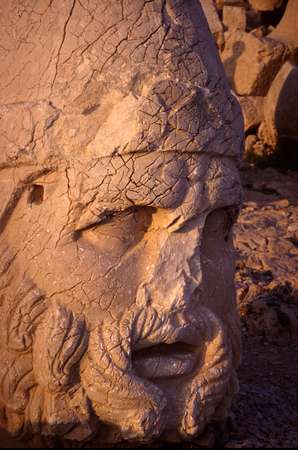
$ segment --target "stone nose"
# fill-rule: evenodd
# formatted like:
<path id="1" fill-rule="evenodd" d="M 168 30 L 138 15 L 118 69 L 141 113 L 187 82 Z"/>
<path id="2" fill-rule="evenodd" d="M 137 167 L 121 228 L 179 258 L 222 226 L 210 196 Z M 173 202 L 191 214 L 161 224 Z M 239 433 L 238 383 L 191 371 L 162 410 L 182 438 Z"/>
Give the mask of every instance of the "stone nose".
<path id="1" fill-rule="evenodd" d="M 144 307 L 149 305 L 154 307 L 154 309 L 162 314 L 168 313 L 179 310 L 187 310 L 192 307 L 194 300 L 194 293 L 198 287 L 198 284 L 183 271 L 173 283 L 164 283 L 164 280 L 160 279 L 156 279 L 154 283 L 150 284 L 143 284 L 139 289 L 137 295 L 137 303 L 139 307 Z"/>
<path id="2" fill-rule="evenodd" d="M 198 286 L 194 279 L 192 278 L 183 271 L 176 280 L 175 284 L 173 286 L 169 286 L 169 288 L 165 293 L 163 288 L 161 294 L 165 295 L 156 295 L 153 299 L 153 305 L 155 305 L 156 309 L 161 310 L 162 312 L 166 311 L 185 310 L 192 308 L 192 302 L 194 298 L 194 293 Z"/>

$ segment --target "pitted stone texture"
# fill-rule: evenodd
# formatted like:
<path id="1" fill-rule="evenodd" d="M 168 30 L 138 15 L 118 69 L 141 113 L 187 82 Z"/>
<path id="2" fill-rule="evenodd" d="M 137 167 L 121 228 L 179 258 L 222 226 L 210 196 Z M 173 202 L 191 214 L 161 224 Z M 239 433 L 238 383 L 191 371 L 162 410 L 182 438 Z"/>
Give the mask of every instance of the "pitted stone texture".
<path id="1" fill-rule="evenodd" d="M 237 169 L 243 140 L 243 121 L 238 102 L 230 90 L 202 9 L 197 1 L 162 0 L 102 1 L 92 0 L 36 1 L 33 7 L 20 1 L 10 0 L 0 5 L 1 15 L 0 140 L 1 151 L 0 172 L 0 316 L 4 325 L 0 330 L 0 390 L 1 426 L 16 436 L 44 436 L 48 439 L 65 439 L 84 443 L 96 436 L 99 442 L 115 443 L 123 439 L 142 442 L 169 435 L 179 441 L 200 435 L 211 421 L 222 420 L 226 415 L 237 386 L 235 371 L 240 355 L 240 342 L 234 289 L 234 255 L 232 229 L 242 200 L 241 185 Z"/>

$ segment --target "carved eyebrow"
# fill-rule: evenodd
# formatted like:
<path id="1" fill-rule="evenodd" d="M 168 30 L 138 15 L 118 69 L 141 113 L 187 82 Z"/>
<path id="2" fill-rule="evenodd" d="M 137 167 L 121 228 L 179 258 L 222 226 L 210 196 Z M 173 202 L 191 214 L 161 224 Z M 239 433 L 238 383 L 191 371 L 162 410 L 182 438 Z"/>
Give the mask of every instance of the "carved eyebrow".
<path id="1" fill-rule="evenodd" d="M 149 206 L 143 205 L 144 206 L 138 205 L 134 206 L 131 206 L 121 210 L 119 209 L 108 209 L 104 211 L 98 215 L 94 214 L 90 215 L 83 214 L 78 223 L 75 229 L 79 232 L 87 230 L 93 227 L 98 224 L 102 224 L 109 223 L 112 219 L 124 217 L 130 214 L 138 212 L 140 209 L 149 208 L 153 211 L 155 208 Z"/>

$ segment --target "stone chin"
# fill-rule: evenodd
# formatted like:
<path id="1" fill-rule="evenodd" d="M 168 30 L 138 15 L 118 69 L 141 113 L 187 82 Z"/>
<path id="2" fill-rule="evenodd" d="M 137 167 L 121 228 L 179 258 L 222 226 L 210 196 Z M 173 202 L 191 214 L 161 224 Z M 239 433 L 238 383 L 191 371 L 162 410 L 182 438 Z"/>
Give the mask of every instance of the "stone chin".
<path id="1" fill-rule="evenodd" d="M 138 308 L 127 312 L 118 320 L 105 319 L 97 328 L 89 330 L 86 320 L 58 302 L 50 302 L 30 280 L 21 283 L 15 295 L 14 306 L 8 316 L 8 344 L 3 356 L 1 367 L 2 388 L 1 395 L 2 425 L 16 436 L 27 438 L 35 434 L 43 436 L 85 442 L 96 436 L 113 443 L 123 440 L 148 442 L 162 435 L 178 441 L 190 439 L 203 432 L 210 420 L 222 419 L 227 409 L 226 400 L 232 398 L 231 391 L 236 389 L 231 341 L 224 326 L 218 317 L 205 306 L 197 306 L 196 312 L 185 309 L 177 310 L 169 314 L 159 314 L 154 307 Z"/>
<path id="2" fill-rule="evenodd" d="M 179 439 L 190 439 L 203 432 L 207 423 L 214 418 L 219 407 L 224 400 L 234 379 L 232 351 L 221 321 L 207 307 L 198 307 L 196 313 L 185 310 L 177 311 L 169 315 L 159 316 L 155 309 L 140 310 L 125 314 L 117 324 L 106 323 L 91 335 L 88 358 L 82 380 L 87 393 L 99 417 L 106 422 L 116 424 L 121 431 L 122 439 L 148 441 L 165 433 L 173 433 Z"/>

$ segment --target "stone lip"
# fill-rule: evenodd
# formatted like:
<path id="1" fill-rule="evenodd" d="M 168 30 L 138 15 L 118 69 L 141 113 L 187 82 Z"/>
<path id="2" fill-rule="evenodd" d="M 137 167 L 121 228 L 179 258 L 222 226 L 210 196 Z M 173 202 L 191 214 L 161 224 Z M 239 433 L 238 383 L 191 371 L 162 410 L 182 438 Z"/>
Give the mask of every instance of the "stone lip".
<path id="1" fill-rule="evenodd" d="M 159 328 L 146 338 L 133 345 L 131 357 L 133 366 L 139 376 L 149 379 L 163 378 L 170 377 L 170 378 L 189 375 L 194 372 L 196 366 L 200 359 L 199 354 L 202 346 L 203 336 L 202 323 L 195 322 L 192 314 L 185 312 L 180 312 L 169 316 L 169 319 L 161 319 Z"/>
<path id="2" fill-rule="evenodd" d="M 148 379 L 169 378 L 179 377 L 189 375 L 194 371 L 197 359 L 195 348 L 184 346 L 178 343 L 179 344 L 165 345 L 159 345 L 149 348 L 145 351 L 133 352 L 132 358 L 133 366 L 136 372 L 140 377 Z"/>

